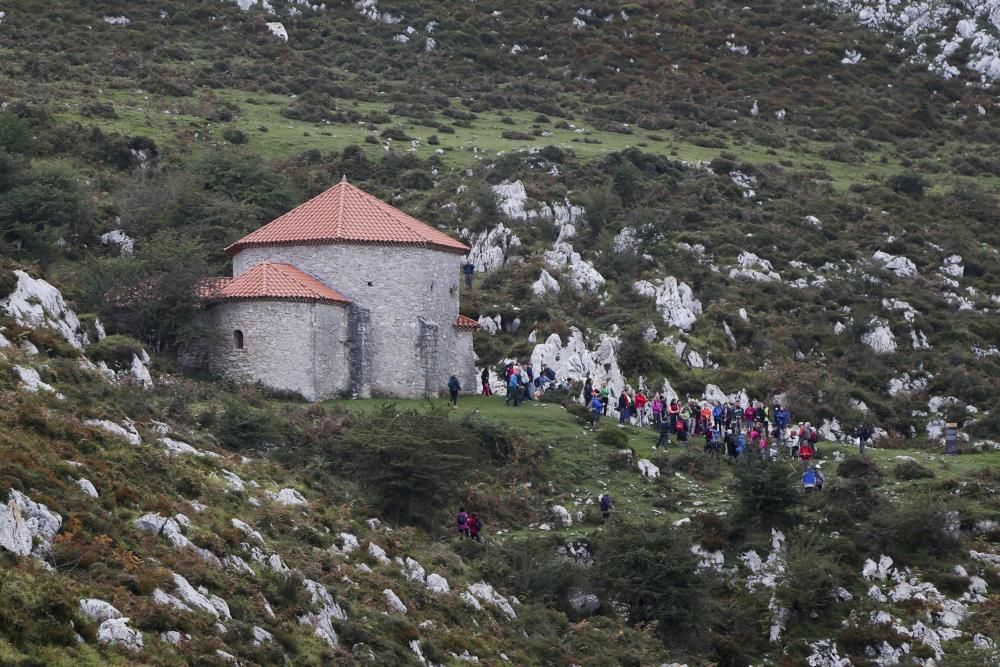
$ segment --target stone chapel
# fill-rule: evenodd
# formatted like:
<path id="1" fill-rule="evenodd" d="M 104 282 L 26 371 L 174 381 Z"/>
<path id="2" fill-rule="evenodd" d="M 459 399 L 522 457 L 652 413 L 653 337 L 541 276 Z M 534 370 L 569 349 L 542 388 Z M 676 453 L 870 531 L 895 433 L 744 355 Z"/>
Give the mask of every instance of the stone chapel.
<path id="1" fill-rule="evenodd" d="M 469 247 L 344 181 L 225 248 L 232 259 L 232 278 L 213 278 L 198 289 L 205 302 L 204 316 L 218 334 L 209 347 L 206 361 L 209 368 L 227 378 L 261 383 L 272 388 L 297 392 L 312 401 L 344 396 L 362 397 L 387 396 L 411 398 L 434 396 L 445 391 L 450 374 L 457 375 L 465 391 L 474 391 L 477 380 L 472 337 L 478 322 L 459 314 L 460 264 Z"/>

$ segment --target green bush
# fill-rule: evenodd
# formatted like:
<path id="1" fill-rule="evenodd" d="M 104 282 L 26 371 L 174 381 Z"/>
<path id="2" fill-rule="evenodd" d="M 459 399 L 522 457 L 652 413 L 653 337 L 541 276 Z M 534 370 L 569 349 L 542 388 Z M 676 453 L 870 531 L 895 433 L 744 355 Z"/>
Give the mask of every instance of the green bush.
<path id="1" fill-rule="evenodd" d="M 836 475 L 841 478 L 848 479 L 863 479 L 871 483 L 877 484 L 881 480 L 882 475 L 877 465 L 873 460 L 857 456 L 850 456 L 838 465 Z"/>
<path id="2" fill-rule="evenodd" d="M 87 347 L 86 352 L 87 356 L 94 362 L 105 362 L 111 369 L 124 370 L 130 368 L 132 364 L 133 356 L 142 356 L 143 345 L 134 338 L 124 335 L 111 335 Z"/>
<path id="3" fill-rule="evenodd" d="M 608 428 L 598 432 L 594 439 L 599 443 L 617 449 L 624 449 L 628 447 L 629 441 L 628 435 L 622 429 L 614 428 Z M 589 411 L 586 413 L 589 415 Z"/>
<path id="4" fill-rule="evenodd" d="M 929 478 L 934 478 L 935 474 L 932 470 L 915 461 L 906 460 L 898 463 L 894 469 L 894 476 L 899 480 L 911 480 Z"/>
<path id="5" fill-rule="evenodd" d="M 229 449 L 236 451 L 252 449 L 264 449 L 270 445 L 281 444 L 289 434 L 287 421 L 282 419 L 266 408 L 256 408 L 249 405 L 243 400 L 226 400 L 218 422 L 215 433 L 220 444 Z"/>
<path id="6" fill-rule="evenodd" d="M 660 525 L 620 523 L 611 526 L 598 546 L 594 569 L 594 575 L 602 590 L 600 599 L 615 602 L 624 609 L 629 623 L 633 625 L 656 623 L 657 633 L 667 645 L 682 645 L 693 636 L 703 631 L 706 584 L 697 570 L 695 557 L 690 553 L 690 544 L 683 540 L 680 533 Z"/>
<path id="7" fill-rule="evenodd" d="M 671 465 L 672 469 L 679 472 L 685 473 L 695 478 L 703 481 L 718 478 L 721 474 L 718 461 L 715 459 L 704 455 L 700 452 L 685 450 L 672 460 Z"/>
<path id="8" fill-rule="evenodd" d="M 735 469 L 733 488 L 736 504 L 734 517 L 737 522 L 747 520 L 766 525 L 785 523 L 790 519 L 790 511 L 801 501 L 798 470 L 782 464 L 762 464 L 749 466 L 740 466 Z"/>

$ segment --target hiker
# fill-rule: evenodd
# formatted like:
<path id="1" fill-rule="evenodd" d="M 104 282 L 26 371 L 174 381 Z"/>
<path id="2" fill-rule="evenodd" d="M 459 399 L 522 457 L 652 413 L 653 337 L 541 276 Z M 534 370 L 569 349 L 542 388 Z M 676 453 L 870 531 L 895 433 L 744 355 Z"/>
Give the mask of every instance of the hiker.
<path id="1" fill-rule="evenodd" d="M 594 394 L 593 384 L 591 379 L 589 375 L 588 375 L 585 380 L 583 388 L 582 398 L 584 405 L 589 406 Z"/>
<path id="2" fill-rule="evenodd" d="M 707 429 L 705 436 L 706 440 L 705 453 L 715 457 L 719 458 L 721 451 L 721 433 L 718 426 L 716 425 Z"/>
<path id="3" fill-rule="evenodd" d="M 804 442 L 800 442 L 798 454 L 804 469 L 810 465 L 814 455 L 814 450 L 811 442 L 807 438 Z"/>
<path id="4" fill-rule="evenodd" d="M 490 386 L 489 377 L 489 371 L 487 367 L 484 367 L 481 374 L 482 390 L 482 396 L 492 396 L 493 394 L 492 390 Z"/>
<path id="5" fill-rule="evenodd" d="M 687 445 L 688 435 L 686 421 L 682 419 L 677 422 L 675 430 L 677 434 L 678 441 L 686 446 Z"/>
<path id="6" fill-rule="evenodd" d="M 640 428 L 644 428 L 648 425 L 647 404 L 647 398 L 644 392 L 641 390 L 635 394 L 634 401 L 635 409 L 638 420 L 638 425 Z"/>
<path id="7" fill-rule="evenodd" d="M 607 416 L 608 409 L 610 400 L 610 391 L 606 385 L 600 388 L 599 393 L 600 398 L 602 403 L 602 415 Z"/>
<path id="8" fill-rule="evenodd" d="M 592 394 L 590 405 L 591 413 L 591 422 L 592 430 L 598 430 L 600 418 L 604 410 L 604 406 L 599 394 Z"/>
<path id="9" fill-rule="evenodd" d="M 667 415 L 669 427 L 671 430 L 676 431 L 676 427 L 679 420 L 680 408 L 677 399 L 671 399 L 669 406 L 667 408 Z"/>
<path id="10" fill-rule="evenodd" d="M 452 374 L 448 381 L 448 387 L 450 395 L 449 405 L 455 410 L 457 407 L 457 402 L 459 393 L 461 390 L 460 382 L 456 375 Z"/>
<path id="11" fill-rule="evenodd" d="M 700 421 L 702 432 L 708 434 L 712 423 L 712 410 L 708 403 L 705 403 L 701 408 L 699 412 Z"/>
<path id="12" fill-rule="evenodd" d="M 802 476 L 802 491 L 807 492 L 817 490 L 821 490 L 822 486 L 819 480 L 815 466 L 809 466 L 804 472 Z"/>
<path id="13" fill-rule="evenodd" d="M 661 447 L 667 447 L 670 443 L 670 433 L 671 431 L 669 422 L 661 418 L 659 421 L 657 426 L 658 438 L 654 448 Z"/>
<path id="14" fill-rule="evenodd" d="M 692 412 L 690 402 L 688 402 L 679 408 L 677 427 L 678 433 L 679 435 L 682 428 L 686 433 L 693 430 L 693 424 L 691 423 L 692 417 Z M 686 443 L 686 435 L 684 440 Z"/>
<path id="15" fill-rule="evenodd" d="M 524 390 L 524 400 L 533 401 L 531 388 L 534 386 L 534 370 L 531 362 L 529 360 L 523 368 L 522 377 L 522 383 Z"/>
<path id="16" fill-rule="evenodd" d="M 627 391 L 623 391 L 619 397 L 617 406 L 619 413 L 619 424 L 625 424 L 628 418 L 628 396 Z"/>
<path id="17" fill-rule="evenodd" d="M 505 405 L 509 405 L 513 400 L 515 407 L 520 406 L 520 396 L 521 392 L 520 379 L 520 373 L 516 371 L 516 367 L 510 374 L 507 383 L 507 397 L 506 395 Z"/>
<path id="18" fill-rule="evenodd" d="M 730 459 L 734 460 L 738 457 L 737 446 L 737 438 L 735 433 L 731 429 L 727 429 L 725 437 L 726 452 Z"/>
<path id="19" fill-rule="evenodd" d="M 481 539 L 479 534 L 483 526 L 482 521 L 476 512 L 470 514 L 468 522 L 470 538 L 481 543 Z"/>
<path id="20" fill-rule="evenodd" d="M 660 394 L 658 391 L 654 396 L 651 404 L 652 418 L 654 431 L 659 433 L 664 420 L 663 419 L 664 405 Z"/>
<path id="21" fill-rule="evenodd" d="M 866 446 L 871 437 L 871 430 L 864 424 L 860 424 L 857 428 L 856 434 L 858 438 L 859 448 L 859 455 L 864 456 Z"/>
<path id="22" fill-rule="evenodd" d="M 600 498 L 600 504 L 602 515 L 602 523 L 606 523 L 610 515 L 610 512 L 613 506 L 610 496 L 605 492 Z"/>
<path id="23" fill-rule="evenodd" d="M 473 285 L 472 286 L 473 275 L 475 271 L 475 266 L 472 262 L 468 262 L 463 265 L 462 269 L 465 279 L 466 287 L 471 289 Z"/>
<path id="24" fill-rule="evenodd" d="M 469 516 L 466 512 L 464 507 L 461 507 L 457 516 L 457 527 L 460 538 L 463 537 L 470 537 Z"/>
<path id="25" fill-rule="evenodd" d="M 735 447 L 736 457 L 741 463 L 746 461 L 746 436 L 740 431 L 736 437 L 736 449 Z"/>

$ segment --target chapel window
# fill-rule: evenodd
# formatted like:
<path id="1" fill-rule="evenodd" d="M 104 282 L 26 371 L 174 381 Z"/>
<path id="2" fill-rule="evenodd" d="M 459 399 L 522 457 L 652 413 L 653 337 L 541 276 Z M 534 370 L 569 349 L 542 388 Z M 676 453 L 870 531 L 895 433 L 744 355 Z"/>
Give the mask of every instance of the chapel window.
<path id="1" fill-rule="evenodd" d="M 234 330 L 233 335 L 233 341 L 235 349 L 241 350 L 244 349 L 244 336 L 242 330 Z"/>

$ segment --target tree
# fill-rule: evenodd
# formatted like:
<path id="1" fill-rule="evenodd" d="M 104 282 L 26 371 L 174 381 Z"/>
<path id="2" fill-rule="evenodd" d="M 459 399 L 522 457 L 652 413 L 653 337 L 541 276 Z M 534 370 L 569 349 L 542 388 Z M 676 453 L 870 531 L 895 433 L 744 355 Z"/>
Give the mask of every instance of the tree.
<path id="1" fill-rule="evenodd" d="M 697 559 L 692 555 L 689 544 L 681 538 L 681 533 L 653 523 L 623 523 L 611 527 L 598 547 L 595 565 L 595 577 L 602 587 L 602 599 L 616 601 L 626 609 L 628 622 L 633 625 L 655 622 L 658 634 L 665 643 L 677 645 L 698 634 L 703 615 L 706 585 L 697 569 Z"/>
<path id="2" fill-rule="evenodd" d="M 168 230 L 159 233 L 149 241 L 141 244 L 132 258 L 109 258 L 94 260 L 85 272 L 82 287 L 84 301 L 104 319 L 114 330 L 132 335 L 159 351 L 183 349 L 190 343 L 207 335 L 196 318 L 198 302 L 195 287 L 209 275 L 205 246 L 201 242 L 178 231 Z"/>

